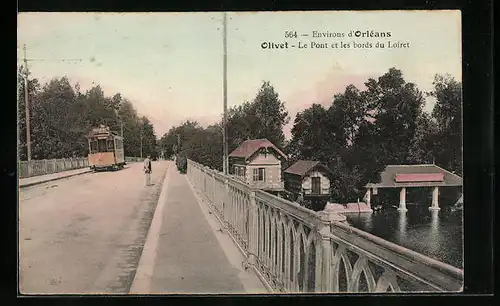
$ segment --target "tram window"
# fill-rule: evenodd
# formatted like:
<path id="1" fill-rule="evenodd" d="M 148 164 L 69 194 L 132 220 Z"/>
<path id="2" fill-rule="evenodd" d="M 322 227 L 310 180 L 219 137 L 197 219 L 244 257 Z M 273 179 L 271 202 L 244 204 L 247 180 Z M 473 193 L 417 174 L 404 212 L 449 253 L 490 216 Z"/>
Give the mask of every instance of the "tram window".
<path id="1" fill-rule="evenodd" d="M 99 139 L 98 142 L 98 151 L 101 152 L 105 152 L 107 151 L 107 147 L 106 140 L 104 139 Z"/>
<path id="2" fill-rule="evenodd" d="M 96 152 L 98 148 L 97 141 L 91 141 L 91 153 L 92 153 Z"/>
<path id="3" fill-rule="evenodd" d="M 107 143 L 107 147 L 108 151 L 113 151 L 114 149 L 114 145 L 113 140 L 108 140 Z"/>

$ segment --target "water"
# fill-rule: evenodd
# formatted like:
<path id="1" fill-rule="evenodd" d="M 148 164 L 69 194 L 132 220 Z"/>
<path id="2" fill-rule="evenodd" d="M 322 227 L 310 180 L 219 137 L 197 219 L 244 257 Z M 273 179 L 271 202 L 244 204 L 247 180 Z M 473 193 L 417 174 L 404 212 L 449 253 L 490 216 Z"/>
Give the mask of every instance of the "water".
<path id="1" fill-rule="evenodd" d="M 353 213 L 345 214 L 349 223 L 353 226 L 379 237 L 453 266 L 462 269 L 463 267 L 463 242 L 462 211 L 453 211 L 449 208 L 443 208 L 439 211 L 429 211 L 427 206 L 416 205 L 418 206 L 407 206 L 408 211 L 406 213 L 400 212 L 395 209 L 391 209 L 370 213 Z"/>

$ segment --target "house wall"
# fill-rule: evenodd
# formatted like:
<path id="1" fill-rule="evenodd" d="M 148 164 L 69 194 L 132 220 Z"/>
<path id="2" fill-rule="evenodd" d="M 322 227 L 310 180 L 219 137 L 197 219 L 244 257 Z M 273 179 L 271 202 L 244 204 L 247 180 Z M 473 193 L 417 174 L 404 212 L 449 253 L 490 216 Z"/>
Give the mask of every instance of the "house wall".
<path id="1" fill-rule="evenodd" d="M 330 181 L 328 177 L 323 173 L 319 171 L 313 171 L 303 178 L 302 185 L 303 191 L 304 189 L 305 194 L 307 194 L 311 193 L 312 189 L 312 182 L 311 178 L 314 177 L 320 177 L 321 187 L 321 194 L 325 194 L 326 195 L 330 193 Z"/>
<path id="2" fill-rule="evenodd" d="M 251 161 L 247 164 L 246 177 L 247 182 L 255 187 L 260 188 L 273 188 L 283 189 L 283 183 L 281 175 L 281 162 L 277 156 L 273 154 L 266 154 L 260 153 L 255 155 Z M 265 182 L 260 181 L 254 182 L 253 179 L 253 170 L 260 168 L 265 168 Z"/>

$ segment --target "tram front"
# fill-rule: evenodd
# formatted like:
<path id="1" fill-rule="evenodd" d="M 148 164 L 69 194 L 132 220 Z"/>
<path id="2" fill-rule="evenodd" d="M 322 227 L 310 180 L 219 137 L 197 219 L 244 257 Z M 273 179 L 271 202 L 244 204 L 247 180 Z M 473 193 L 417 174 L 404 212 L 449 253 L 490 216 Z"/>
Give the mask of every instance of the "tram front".
<path id="1" fill-rule="evenodd" d="M 108 127 L 103 126 L 93 129 L 88 136 L 89 148 L 89 153 L 88 157 L 89 167 L 94 170 L 105 170 L 114 168 L 116 164 L 115 157 L 114 139 L 114 135 L 110 131 Z"/>

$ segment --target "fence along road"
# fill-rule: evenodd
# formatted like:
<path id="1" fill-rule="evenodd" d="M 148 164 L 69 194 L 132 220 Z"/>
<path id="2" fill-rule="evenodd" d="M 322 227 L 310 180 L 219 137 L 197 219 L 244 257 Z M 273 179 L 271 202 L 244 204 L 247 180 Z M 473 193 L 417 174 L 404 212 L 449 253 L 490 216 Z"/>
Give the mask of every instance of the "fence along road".
<path id="1" fill-rule="evenodd" d="M 247 185 L 236 179 L 189 160 L 187 170 L 189 180 L 204 197 L 211 209 L 246 257 L 246 266 L 255 270 L 264 282 L 275 292 L 408 292 L 462 291 L 463 283 L 463 271 L 456 268 L 354 228 L 343 222 L 342 216 L 329 212 L 315 212 L 304 208 L 297 204 L 258 190 L 252 190 Z"/>
<path id="2" fill-rule="evenodd" d="M 37 160 L 25 161 L 19 161 L 19 178 L 25 178 L 50 174 L 89 167 L 88 160 L 86 157 L 77 157 L 79 158 L 56 159 Z M 138 162 L 144 160 L 138 157 L 125 157 L 126 162 Z"/>

